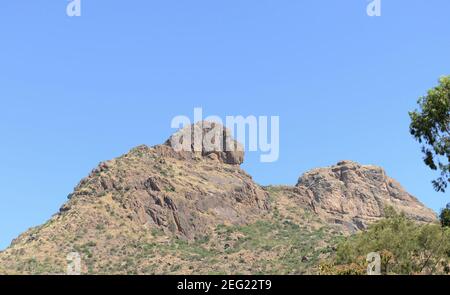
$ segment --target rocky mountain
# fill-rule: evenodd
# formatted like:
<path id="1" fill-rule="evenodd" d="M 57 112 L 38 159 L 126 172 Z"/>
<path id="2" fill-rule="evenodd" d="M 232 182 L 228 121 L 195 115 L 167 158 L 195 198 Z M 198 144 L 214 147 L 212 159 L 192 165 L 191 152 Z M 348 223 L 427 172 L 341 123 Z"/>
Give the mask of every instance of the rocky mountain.
<path id="1" fill-rule="evenodd" d="M 287 191 L 291 191 L 304 205 L 329 223 L 335 223 L 340 224 L 350 230 L 364 230 L 368 225 L 384 216 L 384 209 L 388 206 L 393 207 L 398 211 L 403 212 L 412 219 L 422 222 L 432 222 L 436 220 L 436 214 L 432 210 L 427 208 L 413 196 L 406 192 L 398 182 L 386 175 L 385 171 L 381 167 L 370 165 L 363 165 L 350 161 L 342 161 L 333 166 L 315 169 L 303 174 L 299 179 L 295 188 L 286 188 Z"/>
<path id="2" fill-rule="evenodd" d="M 0 273 L 17 274 L 53 274 L 65 272 L 68 253 L 78 252 L 82 259 L 82 274 L 215 274 L 219 273 L 270 274 L 315 273 L 318 262 L 332 255 L 336 241 L 355 231 L 364 229 L 367 225 L 383 216 L 386 206 L 391 206 L 420 222 L 434 222 L 436 218 L 433 212 L 408 193 L 379 167 L 361 165 L 348 161 L 340 162 L 335 166 L 313 170 L 302 175 L 295 187 L 281 186 L 260 187 L 239 165 L 245 160 L 242 146 L 231 138 L 229 131 L 212 123 L 202 122 L 183 129 L 173 135 L 163 144 L 152 147 L 140 146 L 118 158 L 101 163 L 77 185 L 66 204 L 45 224 L 28 230 L 12 242 L 11 246 L 0 254 Z"/>

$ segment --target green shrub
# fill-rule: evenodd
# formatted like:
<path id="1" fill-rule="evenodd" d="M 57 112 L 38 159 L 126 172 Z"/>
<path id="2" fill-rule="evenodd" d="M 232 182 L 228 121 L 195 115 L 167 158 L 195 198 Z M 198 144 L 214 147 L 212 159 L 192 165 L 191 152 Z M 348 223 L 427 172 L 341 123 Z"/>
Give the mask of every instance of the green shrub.
<path id="1" fill-rule="evenodd" d="M 369 253 L 376 252 L 380 253 L 382 260 L 382 274 L 428 274 L 445 273 L 445 267 L 449 264 L 450 242 L 450 228 L 443 228 L 437 224 L 419 224 L 405 217 L 405 215 L 396 213 L 390 210 L 386 218 L 374 224 L 365 232 L 350 237 L 338 245 L 336 255 L 334 262 L 335 267 L 342 267 L 352 265 L 360 265 Z"/>

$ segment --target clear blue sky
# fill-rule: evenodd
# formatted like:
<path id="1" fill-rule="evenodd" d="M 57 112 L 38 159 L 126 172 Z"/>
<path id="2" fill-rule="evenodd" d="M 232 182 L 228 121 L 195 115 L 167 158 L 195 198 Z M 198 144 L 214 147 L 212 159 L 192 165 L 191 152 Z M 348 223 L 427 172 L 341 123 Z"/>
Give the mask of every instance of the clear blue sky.
<path id="1" fill-rule="evenodd" d="M 366 15 L 367 0 L 336 1 L 298 0 L 254 0 L 128 1 L 82 0 L 82 17 L 70 18 L 65 14 L 66 0 L 45 0 L 35 1 L 13 0 L 0 3 L 0 210 L 0 248 L 6 247 L 13 238 L 28 228 L 42 223 L 58 210 L 79 180 L 100 162 L 120 155 L 139 144 L 155 145 L 162 142 L 171 134 L 170 121 L 176 115 L 192 115 L 193 107 L 200 106 L 207 115 L 279 115 L 281 122 L 280 161 L 269 164 L 258 163 L 259 154 L 249 154 L 243 167 L 261 184 L 295 184 L 301 173 L 311 168 L 330 165 L 344 159 L 382 166 L 408 190 L 433 209 L 438 210 L 450 201 L 448 195 L 434 193 L 430 181 L 436 176 L 423 164 L 419 145 L 410 137 L 408 111 L 414 108 L 418 97 L 435 84 L 440 75 L 450 74 L 450 0 L 382 0 L 382 17 L 371 18 Z"/>

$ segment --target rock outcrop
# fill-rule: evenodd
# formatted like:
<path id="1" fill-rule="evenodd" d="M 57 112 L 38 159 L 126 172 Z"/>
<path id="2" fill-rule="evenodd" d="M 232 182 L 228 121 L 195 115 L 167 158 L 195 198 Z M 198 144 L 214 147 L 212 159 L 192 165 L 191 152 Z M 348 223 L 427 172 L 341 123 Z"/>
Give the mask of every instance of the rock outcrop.
<path id="1" fill-rule="evenodd" d="M 304 174 L 300 178 L 296 186 L 299 198 L 320 216 L 331 222 L 343 224 L 351 228 L 360 229 L 366 228 L 368 224 L 383 217 L 387 206 L 392 207 L 399 212 L 403 212 L 412 219 L 423 222 L 436 222 L 436 214 L 431 210 L 427 208 L 414 197 L 404 190 L 400 184 L 393 179 L 387 176 L 385 172 L 381 167 L 369 165 L 363 165 L 350 161 L 341 161 L 334 166 L 315 169 Z"/>
<path id="2" fill-rule="evenodd" d="M 166 141 L 165 145 L 169 146 L 180 155 L 189 159 L 193 157 L 207 157 L 214 160 L 216 159 L 224 163 L 234 165 L 239 165 L 243 163 L 244 159 L 244 150 L 243 146 L 232 138 L 230 130 L 221 125 L 214 122 L 202 121 L 183 128 L 174 134 Z"/>

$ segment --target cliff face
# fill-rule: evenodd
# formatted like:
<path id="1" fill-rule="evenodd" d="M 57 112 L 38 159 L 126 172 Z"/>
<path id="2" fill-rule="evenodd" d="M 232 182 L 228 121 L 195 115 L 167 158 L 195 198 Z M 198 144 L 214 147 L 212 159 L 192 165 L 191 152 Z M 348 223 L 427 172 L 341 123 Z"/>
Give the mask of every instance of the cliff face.
<path id="1" fill-rule="evenodd" d="M 347 160 L 331 167 L 316 169 L 304 174 L 295 187 L 260 187 L 239 167 L 244 155 L 240 145 L 231 139 L 228 131 L 219 129 L 212 142 L 227 146 L 226 152 L 205 146 L 204 141 L 197 141 L 197 149 L 192 142 L 189 149 L 178 150 L 176 146 L 186 130 L 199 129 L 202 138 L 217 126 L 209 124 L 195 124 L 175 134 L 164 144 L 151 147 L 141 146 L 118 158 L 102 163 L 78 184 L 68 201 L 46 224 L 31 229 L 18 237 L 7 250 L 0 253 L 0 273 L 64 273 L 66 264 L 66 254 L 76 251 L 82 255 L 84 273 L 248 273 L 305 273 L 314 268 L 314 264 L 332 251 L 333 238 L 354 230 L 363 229 L 371 222 L 382 217 L 386 206 L 390 205 L 418 221 L 431 222 L 435 220 L 434 213 L 406 192 L 379 167 L 361 165 Z M 291 263 L 300 256 L 300 264 Z"/>
<path id="2" fill-rule="evenodd" d="M 299 197 L 315 212 L 327 221 L 342 224 L 355 229 L 364 229 L 370 223 L 383 217 L 387 206 L 392 207 L 398 211 L 403 212 L 410 218 L 423 222 L 434 222 L 437 218 L 432 210 L 427 208 L 414 197 L 405 191 L 398 182 L 387 176 L 384 170 L 380 167 L 369 165 L 363 165 L 350 161 L 343 161 L 334 166 L 323 168 L 315 169 L 306 173 L 301 176 L 296 186 L 299 192 Z"/>

